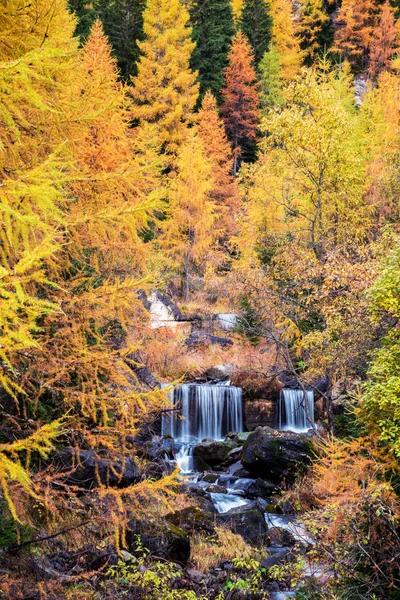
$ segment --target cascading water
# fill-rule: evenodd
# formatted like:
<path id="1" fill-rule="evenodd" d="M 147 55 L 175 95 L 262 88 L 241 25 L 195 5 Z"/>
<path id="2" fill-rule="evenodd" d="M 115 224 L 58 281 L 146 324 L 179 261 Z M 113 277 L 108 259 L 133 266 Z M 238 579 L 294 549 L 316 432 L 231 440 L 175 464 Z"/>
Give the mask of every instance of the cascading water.
<path id="1" fill-rule="evenodd" d="M 242 392 L 241 388 L 225 385 L 217 385 L 185 384 L 174 390 L 172 399 L 175 410 L 172 415 L 164 416 L 162 423 L 162 435 L 171 435 L 176 441 L 190 443 L 199 442 L 206 438 L 222 440 L 229 431 L 242 432 L 243 428 L 242 405 Z"/>
<path id="2" fill-rule="evenodd" d="M 222 440 L 228 432 L 233 431 L 238 433 L 243 431 L 242 402 L 242 389 L 230 385 L 184 384 L 171 393 L 174 411 L 162 417 L 162 435 L 170 435 L 177 442 L 181 444 L 175 456 L 176 461 L 183 475 L 193 472 L 193 449 L 195 444 L 206 438 Z"/>
<path id="3" fill-rule="evenodd" d="M 313 425 L 308 418 L 305 403 L 307 401 L 310 417 L 314 417 L 314 391 L 306 391 L 306 399 L 303 390 L 287 389 L 283 389 L 280 394 L 279 409 L 279 429 L 289 431 L 300 433 L 308 431 Z"/>

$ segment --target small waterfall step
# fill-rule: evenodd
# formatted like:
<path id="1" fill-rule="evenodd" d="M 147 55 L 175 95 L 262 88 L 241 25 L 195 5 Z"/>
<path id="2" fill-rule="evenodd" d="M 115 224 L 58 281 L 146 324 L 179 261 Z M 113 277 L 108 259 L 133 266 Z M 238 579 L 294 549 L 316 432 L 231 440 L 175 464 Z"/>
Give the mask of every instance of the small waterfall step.
<path id="1" fill-rule="evenodd" d="M 290 431 L 298 433 L 304 433 L 312 429 L 313 425 L 308 418 L 305 404 L 307 401 L 310 417 L 314 420 L 314 391 L 309 391 L 303 392 L 303 390 L 285 388 L 280 392 L 279 407 L 279 429 L 283 431 Z"/>
<path id="2" fill-rule="evenodd" d="M 172 391 L 172 402 L 176 410 L 171 414 L 162 416 L 162 435 L 170 435 L 177 441 L 189 443 L 199 442 L 207 438 L 221 441 L 229 431 L 239 433 L 243 431 L 242 401 L 242 389 L 231 385 L 185 384 Z"/>
<path id="3" fill-rule="evenodd" d="M 226 513 L 231 510 L 249 504 L 250 500 L 247 500 L 238 495 L 218 493 L 211 493 L 210 496 L 212 502 L 218 513 Z"/>

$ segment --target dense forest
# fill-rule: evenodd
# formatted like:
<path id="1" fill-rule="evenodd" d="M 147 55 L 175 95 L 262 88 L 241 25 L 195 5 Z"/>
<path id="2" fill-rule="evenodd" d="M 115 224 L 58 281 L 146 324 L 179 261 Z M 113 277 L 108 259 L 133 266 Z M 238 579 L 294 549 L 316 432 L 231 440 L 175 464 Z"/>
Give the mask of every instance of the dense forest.
<path id="1" fill-rule="evenodd" d="M 69 0 L 2 0 L 0 16 L 0 598 L 6 600 L 259 600 L 387 600 L 400 598 L 400 4 L 399 0 Z"/>

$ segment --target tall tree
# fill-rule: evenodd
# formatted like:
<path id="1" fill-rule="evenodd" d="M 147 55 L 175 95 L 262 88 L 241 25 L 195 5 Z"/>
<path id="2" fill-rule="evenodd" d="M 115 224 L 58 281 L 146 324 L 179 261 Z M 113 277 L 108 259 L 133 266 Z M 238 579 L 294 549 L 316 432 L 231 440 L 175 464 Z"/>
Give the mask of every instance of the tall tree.
<path id="1" fill-rule="evenodd" d="M 217 235 L 215 228 L 217 216 L 215 203 L 211 199 L 211 191 L 214 185 L 212 174 L 211 164 L 205 154 L 202 141 L 192 128 L 188 133 L 187 139 L 180 148 L 176 164 L 178 174 L 171 183 L 169 198 L 168 218 L 164 223 L 164 231 L 160 243 L 170 261 L 172 268 L 180 273 L 182 277 L 185 298 L 188 300 L 196 277 L 203 275 L 214 255 L 214 246 Z"/>
<path id="2" fill-rule="evenodd" d="M 113 49 L 113 55 L 117 58 L 120 74 L 125 79 L 137 74 L 137 63 L 139 56 L 139 48 L 137 42 L 144 40 L 143 23 L 143 14 L 146 4 L 146 0 L 95 0 L 91 4 L 84 0 L 69 0 L 69 6 L 78 17 L 78 21 L 75 34 L 80 37 L 81 43 L 85 42 L 96 19 L 100 18 L 105 32 L 109 39 Z"/>
<path id="3" fill-rule="evenodd" d="M 279 54 L 282 68 L 282 78 L 287 81 L 293 79 L 298 72 L 302 61 L 302 54 L 300 48 L 299 40 L 295 33 L 293 18 L 292 0 L 270 0 L 273 21 L 272 34 L 272 41 L 276 50 Z"/>
<path id="4" fill-rule="evenodd" d="M 261 95 L 260 97 L 261 107 L 265 109 L 271 108 L 284 103 L 284 97 L 282 91 L 282 71 L 280 55 L 273 44 L 270 44 L 269 50 L 264 55 L 259 64 L 258 69 L 260 84 Z"/>
<path id="5" fill-rule="evenodd" d="M 370 59 L 369 72 L 374 79 L 378 77 L 382 71 L 391 69 L 394 56 L 400 49 L 400 26 L 395 24 L 394 10 L 387 1 L 382 7 L 379 22 L 373 31 L 370 46 Z"/>
<path id="6" fill-rule="evenodd" d="M 218 113 L 217 103 L 215 98 L 209 90 L 205 95 L 199 112 L 197 116 L 198 131 L 204 147 L 205 153 L 211 165 L 213 179 L 214 183 L 209 195 L 216 203 L 220 216 L 217 228 L 223 232 L 223 237 L 225 241 L 235 232 L 234 217 L 238 209 L 239 202 L 237 185 L 232 175 L 232 154 L 229 142 L 226 136 L 223 122 Z"/>
<path id="7" fill-rule="evenodd" d="M 339 11 L 337 20 L 338 26 L 335 33 L 334 40 L 334 50 L 338 52 L 356 68 L 363 69 L 367 66 L 369 49 L 373 31 L 378 19 L 380 0 L 366 0 L 361 3 L 356 0 L 343 0 Z"/>
<path id="8" fill-rule="evenodd" d="M 265 0 L 244 0 L 244 4 L 241 15 L 240 23 L 240 27 L 248 39 L 253 50 L 255 65 L 257 66 L 267 49 L 271 40 L 272 17 L 271 19 L 269 6 Z"/>
<path id="9" fill-rule="evenodd" d="M 142 53 L 138 65 L 138 75 L 132 79 L 133 87 L 131 92 L 134 103 L 131 116 L 141 122 L 155 123 L 158 128 L 160 140 L 169 153 L 175 154 L 184 136 L 187 124 L 191 119 L 198 95 L 197 74 L 192 72 L 189 65 L 191 54 L 196 44 L 190 40 L 191 30 L 188 26 L 189 13 L 179 0 L 149 0 L 144 15 L 144 30 L 146 38 L 143 42 L 139 42 L 139 47 Z"/>
<path id="10" fill-rule="evenodd" d="M 223 72 L 228 63 L 228 56 L 229 46 L 234 33 L 234 27 L 231 0 L 197 0 L 189 5 L 191 24 L 193 28 L 192 37 L 196 44 L 191 57 L 191 68 L 199 72 L 200 92 L 201 98 L 207 90 L 211 90 L 216 98 L 221 99 L 220 95 L 223 84 Z"/>
<path id="11" fill-rule="evenodd" d="M 233 15 L 235 23 L 238 23 L 240 20 L 243 8 L 244 0 L 231 0 Z"/>
<path id="12" fill-rule="evenodd" d="M 328 14 L 327 14 L 323 0 L 302 0 L 301 4 L 300 19 L 296 32 L 300 39 L 300 46 L 303 51 L 303 59 L 306 65 L 312 65 L 318 55 L 327 50 L 332 42 L 331 22 Z"/>
<path id="13" fill-rule="evenodd" d="M 251 157 L 251 147 L 255 144 L 258 125 L 258 116 L 259 104 L 258 85 L 255 71 L 252 65 L 253 59 L 252 51 L 249 43 L 242 32 L 238 32 L 233 39 L 229 56 L 229 65 L 225 71 L 225 85 L 223 91 L 224 100 L 222 108 L 227 135 L 232 145 L 234 161 L 233 172 L 237 173 L 240 157 L 244 159 Z"/>

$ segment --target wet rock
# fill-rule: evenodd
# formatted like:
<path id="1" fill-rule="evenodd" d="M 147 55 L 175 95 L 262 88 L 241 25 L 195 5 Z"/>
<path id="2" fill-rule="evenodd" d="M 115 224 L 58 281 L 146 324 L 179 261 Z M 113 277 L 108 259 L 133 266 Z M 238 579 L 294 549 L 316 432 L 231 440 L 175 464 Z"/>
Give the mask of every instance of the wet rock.
<path id="1" fill-rule="evenodd" d="M 229 474 L 236 477 L 241 478 L 252 478 L 252 476 L 250 472 L 244 468 L 240 460 L 229 467 L 228 470 Z"/>
<path id="2" fill-rule="evenodd" d="M 120 456 L 110 456 L 109 451 L 77 450 L 71 447 L 67 447 L 61 451 L 54 453 L 51 457 L 51 462 L 57 469 L 65 484 L 77 486 L 86 490 L 92 489 L 99 486 L 99 484 L 120 487 L 126 487 L 138 482 L 141 478 L 141 473 L 133 458 Z"/>
<path id="3" fill-rule="evenodd" d="M 211 493 L 216 493 L 225 494 L 227 491 L 225 487 L 220 485 L 212 484 L 210 486 L 206 488 L 206 492 Z"/>
<path id="4" fill-rule="evenodd" d="M 209 511 L 196 506 L 192 507 L 188 507 L 174 513 L 167 515 L 166 520 L 189 534 L 193 534 L 193 532 L 199 532 L 201 531 L 211 535 L 215 533 L 215 527 L 213 510 Z"/>
<path id="5" fill-rule="evenodd" d="M 267 545 L 277 547 L 290 547 L 296 545 L 296 538 L 291 532 L 286 529 L 278 527 L 271 527 L 268 531 L 266 538 Z"/>
<path id="6" fill-rule="evenodd" d="M 220 474 L 219 473 L 215 473 L 211 472 L 209 473 L 205 473 L 202 477 L 202 481 L 204 481 L 208 483 L 216 483 L 220 476 Z"/>
<path id="7" fill-rule="evenodd" d="M 273 495 L 277 493 L 280 489 L 278 485 L 272 482 L 267 481 L 261 478 L 257 478 L 248 486 L 246 490 L 246 494 L 251 498 L 259 498 L 269 499 Z"/>
<path id="8" fill-rule="evenodd" d="M 127 528 L 126 537 L 128 551 L 134 554 L 136 553 L 137 537 L 138 535 L 144 547 L 148 549 L 153 556 L 167 559 L 173 562 L 185 563 L 189 560 L 190 554 L 190 540 L 188 534 L 183 530 L 166 519 L 161 521 L 152 520 L 142 521 L 130 521 Z"/>
<path id="9" fill-rule="evenodd" d="M 258 427 L 249 437 L 243 446 L 242 464 L 252 475 L 266 479 L 278 484 L 283 481 L 293 482 L 293 481 L 300 466 L 308 465 L 313 454 L 313 447 L 310 438 L 304 435 L 288 432 L 283 432 L 274 430 L 268 427 Z"/>
<path id="10" fill-rule="evenodd" d="M 233 532 L 241 535 L 246 542 L 256 546 L 261 545 L 265 542 L 265 538 L 267 531 L 267 527 L 263 511 L 256 501 L 244 506 L 232 510 L 227 513 L 218 515 L 217 522 L 225 525 Z"/>
<path id="11" fill-rule="evenodd" d="M 237 445 L 231 440 L 220 441 L 212 440 L 207 440 L 195 446 L 193 453 L 194 460 L 212 467 L 220 466 L 227 458 L 230 451 Z"/>

